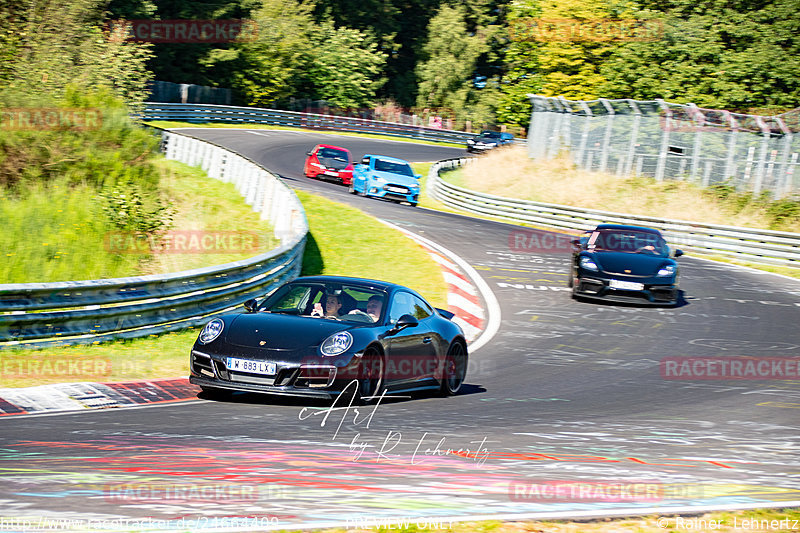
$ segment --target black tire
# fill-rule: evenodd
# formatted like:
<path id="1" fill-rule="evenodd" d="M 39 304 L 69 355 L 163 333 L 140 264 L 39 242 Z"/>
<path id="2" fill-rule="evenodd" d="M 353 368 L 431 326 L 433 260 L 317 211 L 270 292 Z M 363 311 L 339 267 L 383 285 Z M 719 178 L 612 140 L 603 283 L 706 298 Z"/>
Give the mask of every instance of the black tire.
<path id="1" fill-rule="evenodd" d="M 572 288 L 574 285 L 574 281 L 573 274 L 570 270 L 568 280 L 568 287 Z"/>
<path id="2" fill-rule="evenodd" d="M 352 183 L 351 181 L 351 185 L 350 183 L 348 191 L 350 194 L 356 194 L 356 192 Z"/>
<path id="3" fill-rule="evenodd" d="M 417 205 L 417 203 L 415 202 L 410 202 L 411 207 L 416 207 Z"/>
<path id="4" fill-rule="evenodd" d="M 461 342 L 456 341 L 451 344 L 445 359 L 445 365 L 443 372 L 440 391 L 443 396 L 451 396 L 457 394 L 464 382 L 468 364 L 468 357 L 466 349 Z"/>
<path id="5" fill-rule="evenodd" d="M 381 354 L 376 348 L 368 348 L 362 357 L 361 364 L 359 370 L 357 394 L 356 400 L 362 404 L 376 402 L 382 391 L 384 376 L 384 362 Z"/>

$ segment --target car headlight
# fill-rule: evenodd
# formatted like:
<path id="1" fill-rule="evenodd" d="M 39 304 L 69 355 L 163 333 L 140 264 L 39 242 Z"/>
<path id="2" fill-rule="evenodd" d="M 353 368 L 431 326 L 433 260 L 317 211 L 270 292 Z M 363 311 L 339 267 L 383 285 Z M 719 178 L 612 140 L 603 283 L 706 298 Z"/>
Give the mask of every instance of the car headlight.
<path id="1" fill-rule="evenodd" d="M 579 262 L 579 266 L 587 270 L 594 271 L 599 271 L 597 264 L 590 258 L 585 256 L 580 258 Z"/>
<path id="2" fill-rule="evenodd" d="M 675 271 L 675 267 L 672 265 L 667 265 L 662 267 L 661 267 L 657 273 L 658 278 L 659 277 L 663 277 L 670 276 L 674 275 Z"/>
<path id="3" fill-rule="evenodd" d="M 417 184 L 413 184 L 408 187 L 413 190 L 418 189 L 421 187 Z"/>
<path id="4" fill-rule="evenodd" d="M 475 144 L 475 141 L 471 139 L 470 138 L 467 142 L 467 144 L 471 144 L 469 145 Z"/>
<path id="5" fill-rule="evenodd" d="M 323 341 L 319 348 L 320 352 L 323 356 L 335 356 L 345 352 L 351 347 L 353 341 L 352 336 L 349 332 L 345 331 L 331 335 Z"/>
<path id="6" fill-rule="evenodd" d="M 214 319 L 207 323 L 201 332 L 198 339 L 201 344 L 207 344 L 213 341 L 220 335 L 224 328 L 224 322 L 219 319 Z"/>
<path id="7" fill-rule="evenodd" d="M 326 166 L 318 163 L 313 163 L 312 161 L 311 165 L 317 168 L 324 169 L 322 170 L 326 169 Z"/>
<path id="8" fill-rule="evenodd" d="M 374 181 L 378 182 L 379 183 L 385 183 L 387 180 L 385 178 L 378 176 L 373 176 Z"/>

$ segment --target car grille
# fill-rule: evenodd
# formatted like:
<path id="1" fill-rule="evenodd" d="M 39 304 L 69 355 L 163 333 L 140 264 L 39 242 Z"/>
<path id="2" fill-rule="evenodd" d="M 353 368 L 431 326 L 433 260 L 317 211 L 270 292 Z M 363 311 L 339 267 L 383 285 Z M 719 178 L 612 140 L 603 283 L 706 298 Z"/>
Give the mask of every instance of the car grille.
<path id="1" fill-rule="evenodd" d="M 405 186 L 392 184 L 384 185 L 383 189 L 391 194 L 396 194 L 405 195 L 409 194 L 409 188 Z"/>

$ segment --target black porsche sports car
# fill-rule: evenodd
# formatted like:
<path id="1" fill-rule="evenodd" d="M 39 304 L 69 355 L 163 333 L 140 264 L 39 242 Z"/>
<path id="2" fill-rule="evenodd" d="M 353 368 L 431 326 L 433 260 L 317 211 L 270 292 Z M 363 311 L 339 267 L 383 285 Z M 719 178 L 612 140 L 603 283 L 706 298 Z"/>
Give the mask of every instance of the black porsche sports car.
<path id="1" fill-rule="evenodd" d="M 655 305 L 677 305 L 679 295 L 678 284 L 679 271 L 677 262 L 672 258 L 683 255 L 682 250 L 675 250 L 673 254 L 658 230 L 644 227 L 608 224 L 601 224 L 580 238 L 572 241 L 575 248 L 569 281 L 573 298 L 587 298 Z"/>
<path id="2" fill-rule="evenodd" d="M 244 303 L 245 312 L 221 316 L 208 322 L 200 333 L 191 351 L 190 382 L 199 385 L 209 396 L 220 396 L 227 391 L 243 391 L 334 399 L 340 394 L 355 395 L 356 401 L 374 398 L 386 393 L 436 388 L 446 395 L 457 394 L 464 380 L 468 362 L 467 344 L 461 327 L 450 320 L 454 314 L 433 307 L 412 289 L 391 283 L 349 277 L 315 276 L 298 278 L 278 288 L 262 301 L 250 300 Z"/>

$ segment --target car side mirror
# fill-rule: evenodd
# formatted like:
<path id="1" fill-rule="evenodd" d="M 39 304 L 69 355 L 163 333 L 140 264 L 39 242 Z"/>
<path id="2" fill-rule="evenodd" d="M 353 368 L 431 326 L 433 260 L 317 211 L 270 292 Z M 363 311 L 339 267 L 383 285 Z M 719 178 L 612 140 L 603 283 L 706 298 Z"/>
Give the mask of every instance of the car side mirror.
<path id="1" fill-rule="evenodd" d="M 253 313 L 257 311 L 258 307 L 258 303 L 256 299 L 247 299 L 249 300 L 245 301 L 243 305 L 244 305 L 245 309 L 248 313 Z"/>
<path id="2" fill-rule="evenodd" d="M 676 249 L 674 255 L 674 257 L 679 257 L 685 254 L 684 253 L 682 250 L 678 249 Z"/>
<path id="3" fill-rule="evenodd" d="M 571 244 L 576 248 L 580 248 L 581 245 L 580 240 L 579 238 L 575 238 L 570 240 Z"/>
<path id="4" fill-rule="evenodd" d="M 407 314 L 400 316 L 394 326 L 389 333 L 394 334 L 400 331 L 409 327 L 416 327 L 419 323 L 417 319 L 413 315 Z"/>
<path id="5" fill-rule="evenodd" d="M 418 180 L 421 179 L 422 175 L 420 174 L 414 174 L 414 178 Z"/>

